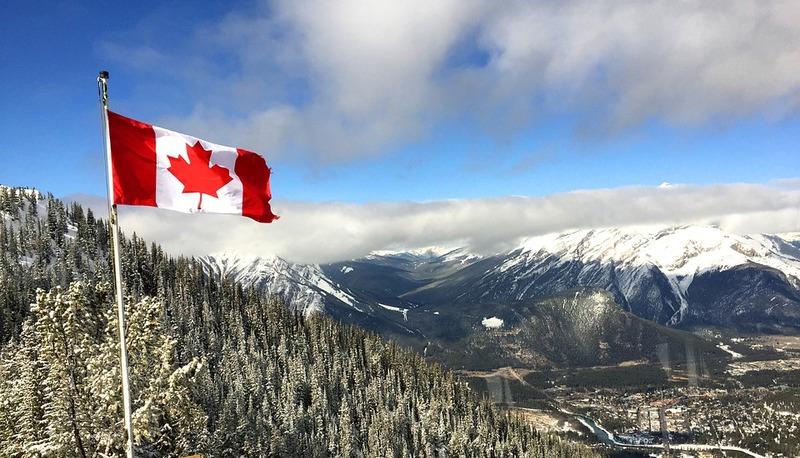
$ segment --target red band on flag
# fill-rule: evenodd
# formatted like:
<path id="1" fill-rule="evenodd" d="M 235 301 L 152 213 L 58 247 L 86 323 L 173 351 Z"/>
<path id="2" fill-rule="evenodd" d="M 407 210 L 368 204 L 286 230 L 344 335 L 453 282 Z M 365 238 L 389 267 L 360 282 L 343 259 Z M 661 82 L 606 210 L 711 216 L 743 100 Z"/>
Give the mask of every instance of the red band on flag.
<path id="1" fill-rule="evenodd" d="M 110 142 L 111 141 L 113 185 L 114 193 L 113 200 L 114 204 L 149 206 L 157 206 L 156 197 L 156 148 L 155 134 L 151 125 L 134 120 L 109 111 L 108 115 Z"/>
<path id="2" fill-rule="evenodd" d="M 278 219 L 277 215 L 273 214 L 269 202 L 271 198 L 270 181 L 270 170 L 262 156 L 249 151 L 237 148 L 238 157 L 235 164 L 235 172 L 243 184 L 242 209 L 242 215 L 263 223 L 268 223 Z"/>
<path id="3" fill-rule="evenodd" d="M 242 215 L 263 223 L 269 223 L 279 218 L 271 210 L 270 171 L 264 158 L 253 152 L 217 144 L 108 112 L 113 182 L 113 204 L 149 206 L 189 213 L 221 213 Z"/>

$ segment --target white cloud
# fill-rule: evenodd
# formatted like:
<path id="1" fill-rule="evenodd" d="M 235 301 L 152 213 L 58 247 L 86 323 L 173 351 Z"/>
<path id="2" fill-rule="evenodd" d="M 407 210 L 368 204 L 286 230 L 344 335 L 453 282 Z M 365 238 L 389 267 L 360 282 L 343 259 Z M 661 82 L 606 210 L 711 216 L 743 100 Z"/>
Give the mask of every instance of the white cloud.
<path id="1" fill-rule="evenodd" d="M 198 255 L 227 251 L 260 255 L 277 255 L 298 262 L 327 262 L 361 257 L 375 250 L 412 249 L 435 245 L 465 245 L 478 252 L 491 253 L 509 248 L 523 237 L 576 228 L 647 224 L 716 224 L 727 230 L 741 233 L 762 232 L 770 233 L 800 230 L 800 180 L 785 180 L 766 184 L 735 184 L 704 186 L 674 185 L 667 187 L 632 187 L 577 191 L 538 198 L 520 197 L 441 201 L 355 204 L 330 202 L 318 203 L 276 201 L 274 207 L 282 219 L 272 224 L 259 224 L 246 219 L 223 215 L 188 215 L 148 208 L 124 207 L 120 209 L 122 229 L 159 243 L 171 252 Z"/>
<path id="2" fill-rule="evenodd" d="M 777 118 L 796 115 L 800 102 L 800 5 L 796 0 L 621 1 L 617 0 L 523 1 L 462 0 L 346 1 L 316 0 L 297 2 L 284 0 L 250 11 L 235 12 L 222 20 L 210 31 L 204 23 L 191 44 L 171 54 L 150 48 L 130 49 L 110 43 L 100 48 L 134 66 L 138 58 L 149 73 L 154 60 L 186 71 L 169 73 L 173 78 L 188 78 L 205 100 L 226 108 L 221 112 L 199 105 L 191 115 L 167 120 L 177 130 L 210 132 L 211 138 L 285 156 L 301 154 L 312 159 L 333 162 L 380 154 L 424 136 L 450 120 L 472 120 L 491 133 L 510 133 L 531 126 L 539 116 L 568 113 L 577 117 L 576 127 L 584 131 L 605 133 L 624 130 L 652 120 L 694 126 L 758 113 Z"/>

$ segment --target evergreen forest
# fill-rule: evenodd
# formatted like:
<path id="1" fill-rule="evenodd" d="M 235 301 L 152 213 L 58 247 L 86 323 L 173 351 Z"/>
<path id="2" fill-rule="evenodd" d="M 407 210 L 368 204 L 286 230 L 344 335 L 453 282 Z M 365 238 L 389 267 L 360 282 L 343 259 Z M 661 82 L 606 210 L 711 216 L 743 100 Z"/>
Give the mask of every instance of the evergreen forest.
<path id="1" fill-rule="evenodd" d="M 269 456 L 290 457 L 593 457 L 598 452 L 552 435 L 536 433 L 524 420 L 495 407 L 474 393 L 463 380 L 406 349 L 357 328 L 341 325 L 322 315 L 303 316 L 288 309 L 273 298 L 207 276 L 201 264 L 189 258 L 171 255 L 133 235 L 121 241 L 127 314 L 127 335 L 137 457 L 187 456 L 196 453 L 211 457 Z M 0 187 L 0 457 L 123 457 L 125 448 L 117 326 L 107 222 L 90 211 L 30 189 Z"/>

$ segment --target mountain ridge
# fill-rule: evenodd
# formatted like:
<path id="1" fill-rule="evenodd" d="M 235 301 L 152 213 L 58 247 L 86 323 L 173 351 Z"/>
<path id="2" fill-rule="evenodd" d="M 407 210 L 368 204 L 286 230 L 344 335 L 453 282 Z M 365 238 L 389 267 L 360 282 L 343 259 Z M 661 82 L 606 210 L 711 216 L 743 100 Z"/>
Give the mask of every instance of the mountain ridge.
<path id="1" fill-rule="evenodd" d="M 534 285 L 525 279 L 545 271 L 574 263 L 599 266 L 601 270 L 614 269 L 613 275 L 621 286 L 621 296 L 626 298 L 633 295 L 635 277 L 643 270 L 657 269 L 673 294 L 669 301 L 674 312 L 665 322 L 673 326 L 681 322 L 687 310 L 686 294 L 694 279 L 706 273 L 730 270 L 738 266 L 755 265 L 773 269 L 785 275 L 788 283 L 796 289 L 800 286 L 800 249 L 793 244 L 792 234 L 767 234 L 741 235 L 726 233 L 717 227 L 688 225 L 671 227 L 645 226 L 575 230 L 526 238 L 515 248 L 503 254 L 482 256 L 471 253 L 465 248 L 445 248 L 431 247 L 407 251 L 376 251 L 362 258 L 327 264 L 297 264 L 278 257 L 243 256 L 230 252 L 201 257 L 201 261 L 209 267 L 209 273 L 234 277 L 245 284 L 272 286 L 271 277 L 287 277 L 317 292 L 304 307 L 296 300 L 289 301 L 307 313 L 323 311 L 325 294 L 355 308 L 359 300 L 326 273 L 336 267 L 342 275 L 330 275 L 341 279 L 359 267 L 400 269 L 397 273 L 406 280 L 419 282 L 416 288 L 396 293 L 398 297 L 412 297 L 441 285 L 448 276 L 479 263 L 489 264 L 482 277 L 496 273 L 503 274 L 515 272 L 521 281 L 512 280 L 509 289 L 516 294 L 507 299 L 523 300 Z M 267 287 L 267 292 L 283 294 L 289 289 L 287 285 Z M 631 275 L 620 266 L 635 268 Z M 658 321 L 657 317 L 645 317 Z M 487 260 L 502 260 L 495 263 Z"/>
<path id="2" fill-rule="evenodd" d="M 522 335 L 535 330 L 549 341 L 518 337 L 530 346 L 553 349 L 554 353 L 533 352 L 521 359 L 506 352 L 520 343 L 506 338 L 497 360 L 532 364 L 539 357 L 566 365 L 585 364 L 602 356 L 581 354 L 563 355 L 553 344 L 557 336 L 543 325 L 565 323 L 562 310 L 551 304 L 575 294 L 574 309 L 595 310 L 599 299 L 592 292 L 606 292 L 602 303 L 612 304 L 619 310 L 602 319 L 574 311 L 587 322 L 597 322 L 603 332 L 592 336 L 590 345 L 606 345 L 604 338 L 619 341 L 606 360 L 615 362 L 621 354 L 632 358 L 653 356 L 652 342 L 641 336 L 643 328 L 663 337 L 658 344 L 671 340 L 665 328 L 655 328 L 637 319 L 680 329 L 714 326 L 736 330 L 787 333 L 800 333 L 800 298 L 797 276 L 800 271 L 800 249 L 776 234 L 736 235 L 711 226 L 681 226 L 669 228 L 644 227 L 579 230 L 526 239 L 513 249 L 494 256 L 479 256 L 464 248 L 453 249 L 376 252 L 362 258 L 335 263 L 309 266 L 282 260 L 247 258 L 256 267 L 239 271 L 212 267 L 227 262 L 222 258 L 206 257 L 207 271 L 259 287 L 267 294 L 283 294 L 293 308 L 309 313 L 324 312 L 341 321 L 356 324 L 424 350 L 440 349 L 443 353 L 458 355 L 457 345 L 470 346 L 484 334 L 510 332 Z M 610 330 L 614 326 L 629 326 L 637 337 L 625 336 L 626 329 Z M 277 264 L 291 274 L 275 274 L 269 267 Z M 311 295 L 316 299 L 312 308 L 302 302 Z M 632 354 L 627 348 L 640 348 Z M 680 338 L 688 342 L 688 334 Z"/>

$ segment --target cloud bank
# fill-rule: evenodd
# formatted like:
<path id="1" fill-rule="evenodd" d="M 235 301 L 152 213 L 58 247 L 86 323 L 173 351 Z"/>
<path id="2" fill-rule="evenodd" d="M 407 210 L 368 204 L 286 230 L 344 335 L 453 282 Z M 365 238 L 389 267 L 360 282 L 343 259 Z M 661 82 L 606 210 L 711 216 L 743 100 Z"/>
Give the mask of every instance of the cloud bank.
<path id="1" fill-rule="evenodd" d="M 537 198 L 527 197 L 509 197 L 485 199 L 356 204 L 331 202 L 321 203 L 275 201 L 274 209 L 282 218 L 273 224 L 259 224 L 246 219 L 223 215 L 189 215 L 148 208 L 122 207 L 120 211 L 122 229 L 159 243 L 170 252 L 191 255 L 202 255 L 229 251 L 245 255 L 278 256 L 297 262 L 318 263 L 358 258 L 376 250 L 411 249 L 432 246 L 466 246 L 475 252 L 489 254 L 511 248 L 520 238 L 571 229 L 610 226 L 638 225 L 715 224 L 726 230 L 740 233 L 800 231 L 800 180 L 784 180 L 765 184 L 734 184 L 703 186 L 675 185 L 656 187 L 632 187 L 577 191 Z M 103 199 L 77 196 L 71 198 L 92 205 L 100 215 L 104 214 Z"/>
<path id="2" fill-rule="evenodd" d="M 800 99 L 800 2 L 793 0 L 716 0 L 694 1 L 544 0 L 496 2 L 491 0 L 303 1 L 277 0 L 252 9 L 233 12 L 213 24 L 201 24 L 175 48 L 122 45 L 111 40 L 99 46 L 106 55 L 148 72 L 180 80 L 195 91 L 189 99 L 206 101 L 210 105 L 197 105 L 189 114 L 162 121 L 174 129 L 209 133 L 212 138 L 268 152 L 274 157 L 300 157 L 325 164 L 378 155 L 424 137 L 451 122 L 466 122 L 493 136 L 513 135 L 549 116 L 569 116 L 579 133 L 607 135 L 655 121 L 681 127 L 731 121 L 756 114 L 777 119 L 797 115 Z M 138 28 L 135 42 L 140 42 L 143 27 Z"/>

